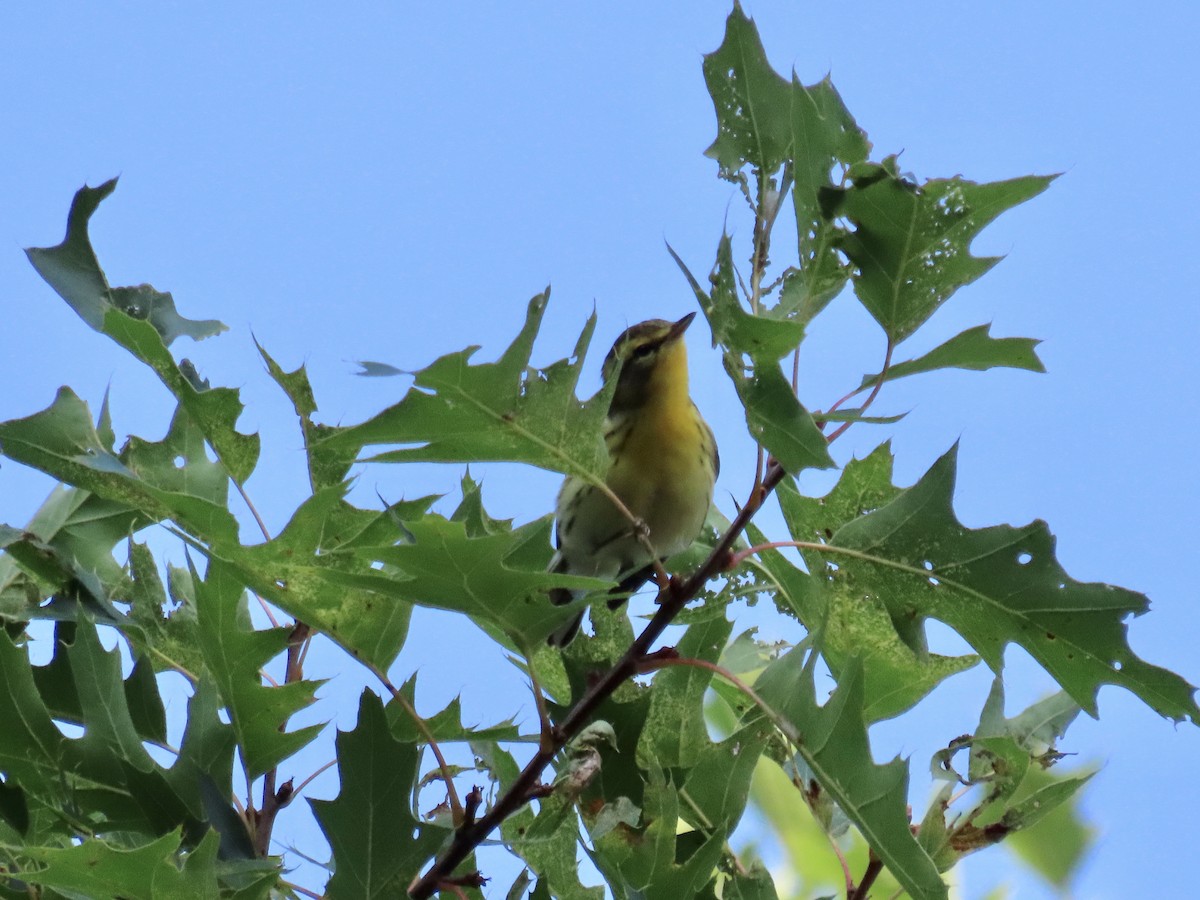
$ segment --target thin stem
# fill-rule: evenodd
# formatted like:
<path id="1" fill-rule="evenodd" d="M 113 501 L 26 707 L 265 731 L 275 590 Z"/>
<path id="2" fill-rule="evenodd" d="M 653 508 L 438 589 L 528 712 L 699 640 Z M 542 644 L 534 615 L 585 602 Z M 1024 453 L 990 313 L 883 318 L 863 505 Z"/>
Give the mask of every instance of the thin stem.
<path id="1" fill-rule="evenodd" d="M 297 884 L 286 881 L 280 881 L 284 886 L 296 893 L 318 900 L 322 900 L 322 895 L 314 892 Z"/>
<path id="2" fill-rule="evenodd" d="M 242 484 L 235 479 L 230 478 L 258 526 L 265 540 L 269 542 L 272 538 L 263 519 Z M 261 608 L 266 615 L 273 628 L 278 628 L 279 624 L 268 604 L 260 595 L 254 594 Z"/>
<path id="3" fill-rule="evenodd" d="M 463 821 L 463 807 L 454 784 L 448 764 L 435 737 L 429 729 L 425 720 L 420 716 L 402 693 L 390 680 L 387 675 L 374 664 L 364 660 L 360 660 L 378 679 L 410 717 L 425 740 L 434 756 L 438 766 L 441 778 L 447 788 L 447 798 L 451 808 L 452 820 L 457 824 Z"/>
<path id="4" fill-rule="evenodd" d="M 237 490 L 253 517 L 266 541 L 270 541 L 272 538 L 267 528 L 263 519 L 242 485 L 237 479 L 231 478 Z"/>
<path id="5" fill-rule="evenodd" d="M 538 679 L 533 661 L 533 654 L 527 652 L 526 657 L 529 661 L 528 672 L 539 722 L 540 743 L 543 745 L 552 740 L 552 722 L 545 704 L 545 699 Z"/>
<path id="6" fill-rule="evenodd" d="M 860 413 L 864 413 L 874 401 L 880 392 L 891 363 L 894 347 L 893 343 L 889 337 L 886 350 L 884 362 L 878 379 L 873 387 L 871 392 L 860 409 Z M 849 421 L 844 423 L 827 438 L 827 443 L 832 443 L 854 423 Z M 839 401 L 829 411 L 833 411 L 844 401 Z M 847 399 L 857 391 L 842 399 Z"/>
<path id="7" fill-rule="evenodd" d="M 843 872 L 844 883 L 847 896 L 848 898 L 855 888 L 853 875 L 848 861 L 845 855 L 834 839 L 833 835 L 826 831 L 826 836 Z"/>

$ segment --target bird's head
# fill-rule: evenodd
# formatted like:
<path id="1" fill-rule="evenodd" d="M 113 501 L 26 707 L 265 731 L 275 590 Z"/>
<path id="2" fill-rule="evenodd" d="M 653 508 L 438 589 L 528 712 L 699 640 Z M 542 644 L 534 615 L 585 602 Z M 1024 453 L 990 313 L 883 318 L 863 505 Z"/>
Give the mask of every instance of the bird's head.
<path id="1" fill-rule="evenodd" d="M 617 386 L 611 406 L 611 411 L 623 411 L 640 406 L 653 398 L 666 395 L 687 397 L 688 385 L 686 350 L 681 338 L 696 315 L 690 313 L 675 322 L 659 319 L 652 319 L 631 326 L 616 339 L 604 362 L 603 373 L 605 379 L 617 377 Z"/>

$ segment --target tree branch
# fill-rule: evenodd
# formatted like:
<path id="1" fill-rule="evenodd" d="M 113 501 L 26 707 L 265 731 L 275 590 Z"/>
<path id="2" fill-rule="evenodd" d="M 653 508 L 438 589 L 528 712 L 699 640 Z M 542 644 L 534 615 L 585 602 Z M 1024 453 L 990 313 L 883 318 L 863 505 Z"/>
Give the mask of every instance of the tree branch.
<path id="1" fill-rule="evenodd" d="M 409 886 L 409 895 L 416 900 L 431 897 L 452 874 L 457 866 L 505 820 L 528 803 L 535 794 L 541 775 L 557 753 L 587 725 L 596 709 L 627 680 L 637 674 L 640 664 L 665 629 L 711 578 L 725 570 L 733 544 L 786 473 L 777 461 L 770 461 L 760 489 L 755 492 L 701 566 L 683 581 L 673 581 L 658 593 L 659 607 L 650 622 L 620 659 L 592 685 L 542 743 L 537 752 L 507 790 L 477 822 L 456 831 L 449 845 L 428 870 Z"/>

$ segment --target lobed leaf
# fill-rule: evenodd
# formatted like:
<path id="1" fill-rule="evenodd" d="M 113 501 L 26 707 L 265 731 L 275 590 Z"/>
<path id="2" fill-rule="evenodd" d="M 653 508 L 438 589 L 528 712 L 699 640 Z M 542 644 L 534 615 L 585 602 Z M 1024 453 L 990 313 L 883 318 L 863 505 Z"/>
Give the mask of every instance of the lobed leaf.
<path id="1" fill-rule="evenodd" d="M 861 666 L 852 661 L 843 667 L 837 687 L 824 706 L 817 706 L 814 677 L 815 653 L 805 661 L 803 652 L 794 649 L 771 664 L 755 683 L 755 690 L 768 706 L 789 726 L 788 738 L 811 771 L 817 784 L 805 788 L 827 792 L 860 832 L 891 873 L 915 900 L 947 897 L 947 891 L 932 860 L 917 843 L 910 830 L 907 806 L 908 768 L 898 758 L 880 767 L 873 762 L 862 712 L 863 682 Z"/>
<path id="2" fill-rule="evenodd" d="M 523 329 L 497 362 L 472 365 L 470 361 L 478 346 L 444 356 L 414 375 L 414 385 L 400 402 L 359 425 L 329 430 L 313 442 L 313 448 L 327 454 L 357 453 L 363 446 L 383 444 L 413 445 L 375 455 L 371 460 L 382 462 L 436 461 L 441 462 L 505 461 L 520 462 L 596 480 L 603 477 L 609 460 L 602 438 L 602 425 L 615 384 L 608 385 L 584 404 L 575 395 L 582 364 L 595 324 L 595 315 L 588 320 L 572 355 L 573 361 L 562 360 L 540 370 L 529 366 L 532 349 L 549 297 L 549 289 L 530 300 Z"/>
<path id="3" fill-rule="evenodd" d="M 901 638 L 917 652 L 924 652 L 923 620 L 934 617 L 958 631 L 996 672 L 1000 669 L 1004 647 L 1012 641 L 1027 650 L 1083 709 L 1096 716 L 1096 694 L 1103 683 L 1125 687 L 1165 717 L 1200 723 L 1193 688 L 1179 676 L 1140 660 L 1127 645 L 1125 618 L 1145 612 L 1149 603 L 1143 595 L 1104 584 L 1082 584 L 1071 579 L 1054 558 L 1054 539 L 1043 521 L 1018 528 L 1005 526 L 969 530 L 956 520 L 952 507 L 957 447 L 939 459 L 920 481 L 887 504 L 847 523 L 832 536 L 828 558 L 836 568 L 830 577 L 842 590 L 870 598 L 870 603 L 885 608 Z"/>
<path id="4" fill-rule="evenodd" d="M 997 367 L 1015 368 L 1044 373 L 1044 366 L 1036 354 L 1035 348 L 1040 341 L 1028 338 L 994 338 L 989 335 L 991 325 L 980 325 L 962 332 L 917 359 L 896 363 L 889 367 L 881 380 L 885 382 L 908 376 L 946 368 L 956 368 L 981 371 Z M 859 391 L 872 387 L 880 381 L 880 374 L 864 376 Z"/>
<path id="5" fill-rule="evenodd" d="M 415 744 L 394 738 L 388 726 L 384 706 L 377 696 L 366 690 L 361 694 L 357 727 L 351 732 L 339 732 L 336 741 L 340 790 L 335 800 L 312 800 L 308 801 L 331 846 L 333 875 L 324 895 L 333 900 L 400 896 L 421 865 L 439 848 L 440 834 L 417 821 L 412 812 L 412 797 L 418 774 L 419 750 Z"/>
<path id="6" fill-rule="evenodd" d="M 732 180 L 747 163 L 766 176 L 774 173 L 788 157 L 792 142 L 789 118 L 789 84 L 769 66 L 756 27 L 736 3 L 726 22 L 726 31 L 720 48 L 704 57 L 703 66 L 705 81 L 714 104 L 718 128 L 717 137 L 704 154 L 719 162 L 721 177 Z"/>
<path id="7" fill-rule="evenodd" d="M 946 678 L 976 665 L 978 656 L 952 657 L 929 653 L 924 646 L 907 643 L 898 635 L 888 610 L 878 599 L 849 582 L 831 576 L 827 556 L 817 549 L 800 549 L 807 571 L 799 569 L 779 550 L 763 551 L 755 564 L 763 585 L 772 591 L 782 608 L 799 618 L 810 632 L 818 633 L 821 651 L 835 676 L 840 677 L 843 667 L 856 657 L 863 670 L 864 717 L 869 722 L 890 718 L 911 708 Z M 887 444 L 883 444 L 865 458 L 848 462 L 836 486 L 820 499 L 801 496 L 792 480 L 784 480 L 775 493 L 793 540 L 823 545 L 848 523 L 892 500 L 899 492 L 891 483 L 893 457 Z"/>
<path id="8" fill-rule="evenodd" d="M 197 423 L 229 473 L 239 483 L 244 482 L 254 468 L 259 452 L 258 436 L 238 433 L 234 425 L 243 408 L 235 390 L 206 388 L 186 360 L 177 364 L 166 348 L 182 334 L 199 341 L 228 329 L 216 320 L 193 321 L 178 315 L 171 295 L 158 292 L 148 285 L 111 288 L 92 248 L 88 232 L 89 220 L 101 203 L 117 187 L 115 178 L 96 188 L 82 187 L 73 198 L 64 241 L 52 248 L 28 248 L 25 253 L 38 273 L 92 328 L 107 335 L 153 369 Z"/>
<path id="9" fill-rule="evenodd" d="M 196 573 L 198 631 L 202 653 L 229 714 L 249 777 L 256 778 L 309 743 L 324 726 L 311 726 L 288 732 L 281 730 L 295 713 L 312 702 L 317 682 L 300 681 L 269 688 L 261 683 L 260 669 L 288 647 L 289 629 L 254 630 L 251 625 L 243 585 L 222 561 L 211 559 L 205 580 L 198 580 Z"/>
<path id="10" fill-rule="evenodd" d="M 856 268 L 853 279 L 856 295 L 896 345 L 912 334 L 960 287 L 978 278 L 999 261 L 999 257 L 974 257 L 970 252 L 970 243 L 983 228 L 1002 213 L 1042 192 L 1056 176 L 1029 176 L 1006 181 L 980 184 L 959 178 L 929 181 L 919 186 L 899 175 L 894 156 L 881 163 L 863 163 L 850 168 L 851 187 L 823 192 L 824 213 L 829 217 L 845 217 L 855 230 L 843 233 L 837 245 Z"/>
<path id="11" fill-rule="evenodd" d="M 212 466 L 204 456 L 202 439 L 183 411 L 177 413 L 167 437 L 156 445 L 133 438 L 119 455 L 104 443 L 92 421 L 86 404 L 68 388 L 61 388 L 52 407 L 28 417 L 0 423 L 0 452 L 14 460 L 38 469 L 62 481 L 122 505 L 126 510 L 112 510 L 132 531 L 154 521 L 173 519 L 196 535 L 219 541 L 237 541 L 237 525 L 225 505 L 224 479 L 214 477 Z"/>

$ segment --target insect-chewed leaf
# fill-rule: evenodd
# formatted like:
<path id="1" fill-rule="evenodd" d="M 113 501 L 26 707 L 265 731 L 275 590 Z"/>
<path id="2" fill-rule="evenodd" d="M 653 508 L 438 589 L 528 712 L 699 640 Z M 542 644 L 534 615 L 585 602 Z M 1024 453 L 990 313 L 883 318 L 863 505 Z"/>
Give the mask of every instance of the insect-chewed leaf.
<path id="1" fill-rule="evenodd" d="M 722 178 L 732 178 L 748 163 L 766 175 L 776 172 L 786 159 L 792 142 L 788 83 L 771 68 L 754 24 L 737 4 L 727 18 L 725 35 L 720 48 L 704 57 L 703 68 L 705 79 L 717 115 L 718 135 L 705 154 L 719 161 Z"/>
<path id="2" fill-rule="evenodd" d="M 1125 618 L 1145 612 L 1149 603 L 1143 595 L 1105 584 L 1075 582 L 1054 557 L 1054 539 L 1044 521 L 1019 528 L 1004 526 L 968 530 L 954 516 L 952 501 L 956 467 L 956 446 L 937 461 L 920 481 L 887 504 L 846 524 L 833 535 L 827 559 L 837 567 L 830 577 L 846 590 L 884 604 L 900 636 L 919 653 L 924 648 L 923 620 L 934 617 L 955 629 L 998 672 L 1007 643 L 1017 643 L 1029 652 L 1084 710 L 1096 715 L 1096 695 L 1102 683 L 1123 686 L 1165 717 L 1200 723 L 1193 687 L 1179 676 L 1138 659 L 1127 644 Z"/>
<path id="3" fill-rule="evenodd" d="M 1043 192 L 1055 176 L 1031 176 L 983 184 L 959 178 L 929 181 L 920 186 L 900 176 L 893 156 L 881 163 L 863 163 L 850 168 L 851 187 L 823 191 L 823 208 L 827 217 L 843 216 L 854 225 L 854 232 L 843 232 L 838 245 L 857 269 L 852 282 L 859 299 L 895 344 L 904 340 L 926 321 L 958 288 L 978 278 L 999 261 L 999 257 L 974 257 L 969 247 L 976 235 L 1002 212 Z"/>
<path id="4" fill-rule="evenodd" d="M 531 353 L 549 297 L 549 289 L 530 300 L 525 324 L 517 338 L 495 363 L 470 364 L 477 346 L 444 356 L 414 375 L 414 385 L 400 402 L 360 425 L 328 430 L 314 442 L 314 451 L 358 452 L 364 446 L 386 444 L 413 445 L 375 455 L 371 460 L 383 462 L 437 461 L 444 462 L 505 461 L 526 463 L 554 471 L 595 478 L 603 477 L 608 457 L 602 438 L 602 425 L 615 384 L 608 385 L 585 403 L 575 396 L 583 360 L 595 325 L 595 316 L 590 317 L 575 346 L 571 360 L 562 360 L 540 370 L 529 366 Z"/>
<path id="5" fill-rule="evenodd" d="M 116 178 L 96 188 L 83 187 L 76 193 L 68 217 L 67 235 L 62 243 L 52 248 L 27 248 L 29 261 L 53 289 L 95 330 L 103 332 L 151 368 L 193 417 L 232 477 L 241 484 L 253 470 L 260 450 L 258 436 L 238 433 L 234 425 L 243 408 L 236 391 L 226 388 L 208 389 L 199 381 L 187 359 L 177 364 L 167 348 L 181 334 L 199 340 L 227 330 L 225 325 L 215 320 L 193 321 L 178 315 L 170 293 L 161 293 L 148 286 L 110 288 L 87 235 L 89 220 L 103 199 L 115 190 Z"/>
<path id="6" fill-rule="evenodd" d="M 770 312 L 775 316 L 785 316 L 805 327 L 845 286 L 851 270 L 837 250 L 838 226 L 821 211 L 821 192 L 833 187 L 831 172 L 838 166 L 846 169 L 865 160 L 871 148 L 865 134 L 857 125 L 828 77 L 817 84 L 805 86 L 793 75 L 791 98 L 792 153 L 794 182 L 792 194 L 798 232 L 799 266 L 785 273 L 779 304 Z"/>
<path id="7" fill-rule="evenodd" d="M 979 657 L 968 655 L 952 657 L 928 653 L 923 645 L 914 647 L 900 638 L 887 608 L 875 596 L 858 589 L 858 585 L 838 578 L 828 564 L 842 565 L 842 559 L 832 559 L 817 549 L 800 549 L 808 572 L 802 571 L 776 549 L 760 553 L 758 564 L 778 602 L 790 609 L 811 632 L 820 634 L 820 649 L 835 675 L 852 658 L 858 658 L 863 669 L 864 716 L 871 722 L 892 717 L 914 706 L 947 677 L 976 665 Z M 791 479 L 781 483 L 776 493 L 793 540 L 821 545 L 848 523 L 896 498 L 900 490 L 892 486 L 892 454 L 884 443 L 865 458 L 848 462 L 836 486 L 824 497 L 817 499 L 800 495 Z"/>

